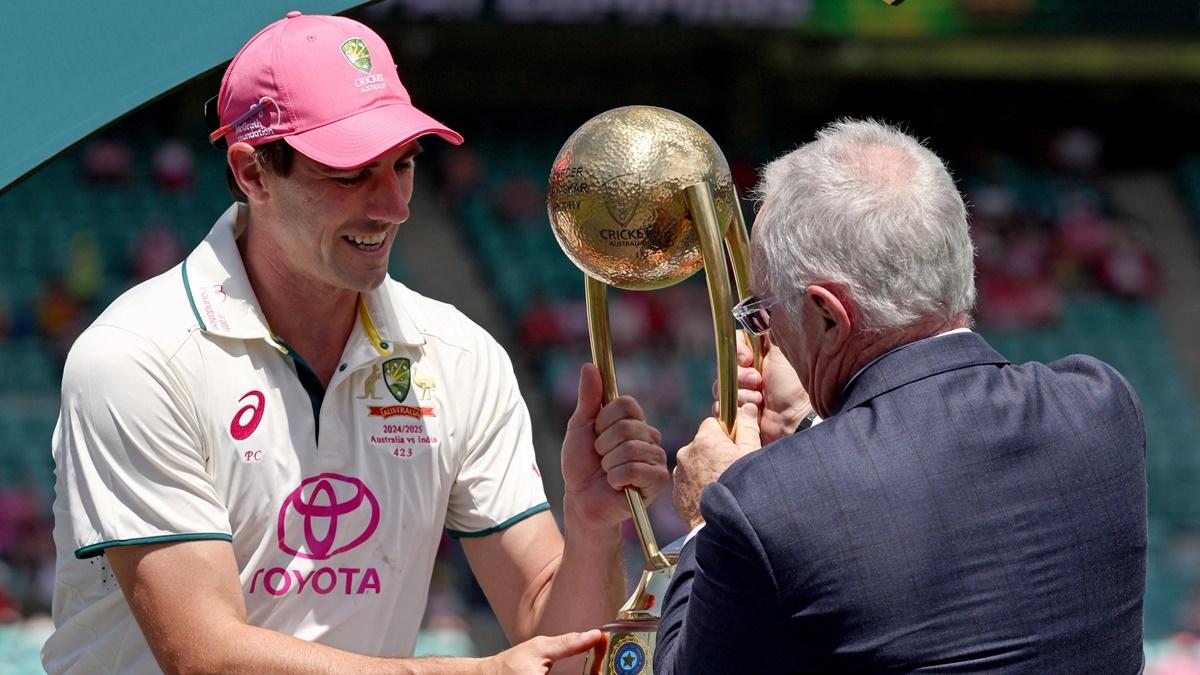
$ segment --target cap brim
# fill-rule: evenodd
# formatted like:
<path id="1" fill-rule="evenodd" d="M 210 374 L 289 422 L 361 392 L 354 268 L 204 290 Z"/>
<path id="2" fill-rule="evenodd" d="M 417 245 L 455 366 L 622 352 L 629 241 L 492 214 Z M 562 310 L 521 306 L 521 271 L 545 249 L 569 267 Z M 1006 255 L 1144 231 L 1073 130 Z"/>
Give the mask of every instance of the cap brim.
<path id="1" fill-rule="evenodd" d="M 356 168 L 370 163 L 387 152 L 422 136 L 434 134 L 455 145 L 463 143 L 462 136 L 409 104 L 395 103 L 374 108 L 304 132 L 287 136 L 283 139 L 297 151 L 309 158 L 331 167 L 343 169 Z"/>

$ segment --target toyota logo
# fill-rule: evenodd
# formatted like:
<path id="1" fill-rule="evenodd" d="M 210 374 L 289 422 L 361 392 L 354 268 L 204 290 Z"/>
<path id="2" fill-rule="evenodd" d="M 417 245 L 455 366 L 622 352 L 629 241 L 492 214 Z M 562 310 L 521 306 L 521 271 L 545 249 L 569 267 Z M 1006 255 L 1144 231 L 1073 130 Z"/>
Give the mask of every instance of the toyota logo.
<path id="1" fill-rule="evenodd" d="M 280 549 L 296 557 L 313 560 L 325 560 L 361 545 L 373 534 L 378 525 L 380 514 L 378 501 L 368 487 L 359 479 L 332 473 L 323 473 L 304 480 L 284 501 L 279 512 L 277 531 Z"/>

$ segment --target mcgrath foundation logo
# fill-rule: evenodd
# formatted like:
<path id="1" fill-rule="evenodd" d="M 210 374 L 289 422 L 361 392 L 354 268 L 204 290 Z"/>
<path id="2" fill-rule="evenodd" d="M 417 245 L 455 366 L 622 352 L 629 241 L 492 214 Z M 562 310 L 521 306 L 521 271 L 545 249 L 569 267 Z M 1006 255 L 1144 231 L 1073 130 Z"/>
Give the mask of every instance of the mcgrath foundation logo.
<path id="1" fill-rule="evenodd" d="M 240 118 L 234 124 L 234 130 L 237 141 L 246 141 L 275 134 L 275 127 L 281 122 L 281 111 L 277 103 L 269 97 L 264 97 L 254 105 Z"/>
<path id="2" fill-rule="evenodd" d="M 370 73 L 372 68 L 371 56 L 367 47 L 362 39 L 358 38 L 350 38 L 341 44 L 341 50 L 344 55 L 352 66 L 365 73 Z"/>
<path id="3" fill-rule="evenodd" d="M 280 550 L 297 557 L 312 560 L 325 560 L 355 548 L 369 539 L 379 525 L 380 513 L 379 503 L 369 488 L 359 479 L 332 473 L 325 473 L 305 479 L 284 501 L 279 512 L 277 532 Z"/>

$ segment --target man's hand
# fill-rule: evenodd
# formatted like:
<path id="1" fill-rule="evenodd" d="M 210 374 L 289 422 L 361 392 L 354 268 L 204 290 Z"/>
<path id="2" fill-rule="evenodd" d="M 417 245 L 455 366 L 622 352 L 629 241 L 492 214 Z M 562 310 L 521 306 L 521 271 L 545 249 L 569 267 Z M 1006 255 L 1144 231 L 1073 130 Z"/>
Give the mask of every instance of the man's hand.
<path id="1" fill-rule="evenodd" d="M 615 526 L 631 516 L 623 491 L 627 486 L 638 489 L 648 505 L 667 485 L 666 453 L 661 446 L 661 432 L 646 423 L 642 408 L 632 397 L 622 396 L 602 407 L 603 386 L 598 369 L 592 364 L 585 364 L 581 370 L 578 404 L 568 423 L 562 451 L 562 465 L 565 493 L 582 524 L 589 530 Z"/>
<path id="2" fill-rule="evenodd" d="M 763 412 L 759 422 L 762 445 L 770 444 L 781 437 L 793 433 L 812 409 L 808 396 L 791 364 L 779 349 L 773 347 L 768 337 L 763 337 L 764 353 L 761 373 L 753 367 L 753 352 L 740 333 L 737 342 L 738 381 L 737 405 L 742 406 L 748 403 L 757 406 Z M 719 417 L 717 398 L 717 382 L 713 383 L 713 416 Z"/>
<path id="3" fill-rule="evenodd" d="M 584 633 L 570 633 L 553 637 L 539 636 L 517 645 L 489 659 L 484 672 L 497 675 L 524 675 L 548 673 L 555 662 L 562 659 L 584 653 L 598 643 L 602 636 L 600 630 L 591 630 Z"/>
<path id="4" fill-rule="evenodd" d="M 703 522 L 700 512 L 700 497 L 705 486 L 719 479 L 726 469 L 741 457 L 761 448 L 757 406 L 746 404 L 739 409 L 736 421 L 736 443 L 730 439 L 716 418 L 708 418 L 703 421 L 692 443 L 679 450 L 674 475 L 673 504 L 680 518 L 690 529 Z"/>

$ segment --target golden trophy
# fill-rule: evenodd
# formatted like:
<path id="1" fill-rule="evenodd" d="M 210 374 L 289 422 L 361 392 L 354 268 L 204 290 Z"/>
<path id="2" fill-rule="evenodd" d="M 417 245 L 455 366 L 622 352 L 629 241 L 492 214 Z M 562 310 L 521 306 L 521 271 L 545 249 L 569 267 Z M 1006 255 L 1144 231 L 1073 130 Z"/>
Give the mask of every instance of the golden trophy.
<path id="1" fill-rule="evenodd" d="M 607 111 L 586 122 L 570 136 L 556 157 L 549 176 L 548 211 L 554 234 L 567 256 L 584 272 L 591 351 L 602 378 L 605 404 L 618 396 L 609 328 L 606 291 L 608 286 L 631 290 L 658 290 L 681 281 L 705 268 L 716 338 L 720 421 L 732 436 L 736 412 L 736 347 L 726 249 L 729 254 L 739 299 L 749 296 L 748 236 L 727 163 L 715 141 L 703 128 L 683 115 L 658 107 L 632 106 Z M 662 602 L 674 571 L 678 550 L 659 550 L 640 494 L 634 489 L 625 490 L 646 563 L 638 587 L 613 622 L 603 627 L 604 639 L 586 659 L 586 674 L 635 675 L 652 673 L 656 635 Z M 761 357 L 758 341 L 752 341 L 757 365 Z"/>

